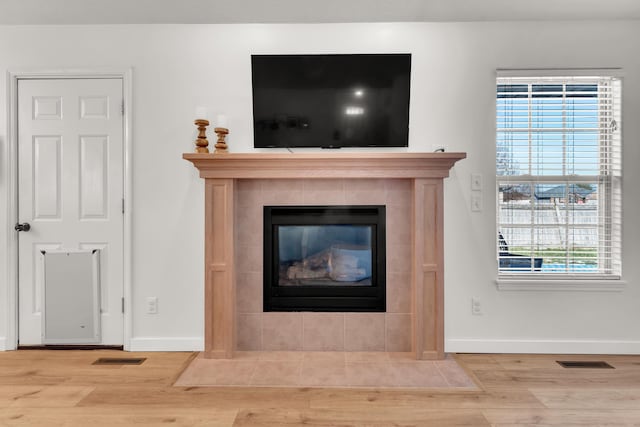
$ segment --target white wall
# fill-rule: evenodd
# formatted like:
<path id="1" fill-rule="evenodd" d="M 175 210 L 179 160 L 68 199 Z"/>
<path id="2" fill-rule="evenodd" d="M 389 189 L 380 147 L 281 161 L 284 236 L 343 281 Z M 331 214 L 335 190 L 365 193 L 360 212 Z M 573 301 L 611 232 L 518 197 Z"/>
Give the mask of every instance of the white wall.
<path id="1" fill-rule="evenodd" d="M 250 53 L 335 53 L 408 52 L 413 53 L 410 151 L 431 151 L 434 143 L 445 143 L 449 151 L 466 151 L 469 157 L 456 165 L 445 185 L 446 331 L 447 351 L 640 352 L 640 258 L 640 195 L 633 185 L 640 179 L 636 163 L 640 156 L 640 57 L 637 53 L 640 22 L 553 22 L 414 24 L 77 26 L 61 27 L 0 27 L 0 76 L 8 71 L 71 68 L 132 67 L 134 72 L 133 127 L 134 210 L 133 217 L 133 349 L 194 349 L 203 344 L 203 185 L 194 168 L 180 157 L 183 152 L 191 152 L 196 133 L 193 124 L 196 106 L 207 106 L 211 117 L 224 112 L 228 117 L 230 151 L 252 152 Z M 623 292 L 509 292 L 496 290 L 494 163 L 495 68 L 541 68 L 622 67 L 624 71 L 624 279 L 629 283 Z M 12 226 L 7 219 L 7 181 L 6 84 L 0 84 L 0 297 L 0 349 L 7 334 L 7 283 L 6 243 Z M 470 173 L 484 174 L 484 210 L 479 213 L 470 211 Z M 148 296 L 159 297 L 159 314 L 144 315 L 144 299 Z M 484 314 L 472 317 L 470 297 L 479 297 Z"/>

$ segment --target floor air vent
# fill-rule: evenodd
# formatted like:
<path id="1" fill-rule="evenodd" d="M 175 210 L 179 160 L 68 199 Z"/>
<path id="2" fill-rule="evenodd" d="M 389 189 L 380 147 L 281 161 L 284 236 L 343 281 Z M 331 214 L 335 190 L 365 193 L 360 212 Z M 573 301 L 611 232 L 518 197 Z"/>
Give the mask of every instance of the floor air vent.
<path id="1" fill-rule="evenodd" d="M 147 358 L 100 358 L 91 364 L 96 365 L 139 365 L 143 363 Z"/>
<path id="2" fill-rule="evenodd" d="M 556 362 L 565 368 L 577 368 L 598 369 L 616 369 L 606 362 L 602 361 L 558 361 Z"/>

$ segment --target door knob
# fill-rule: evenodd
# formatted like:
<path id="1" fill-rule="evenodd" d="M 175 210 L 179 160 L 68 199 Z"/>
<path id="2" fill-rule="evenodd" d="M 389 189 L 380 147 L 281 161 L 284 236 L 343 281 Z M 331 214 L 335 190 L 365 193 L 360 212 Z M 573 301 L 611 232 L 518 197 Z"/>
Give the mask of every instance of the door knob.
<path id="1" fill-rule="evenodd" d="M 21 223 L 23 224 L 17 223 L 14 228 L 17 231 L 24 231 L 26 232 L 30 230 L 30 224 L 28 223 Z"/>

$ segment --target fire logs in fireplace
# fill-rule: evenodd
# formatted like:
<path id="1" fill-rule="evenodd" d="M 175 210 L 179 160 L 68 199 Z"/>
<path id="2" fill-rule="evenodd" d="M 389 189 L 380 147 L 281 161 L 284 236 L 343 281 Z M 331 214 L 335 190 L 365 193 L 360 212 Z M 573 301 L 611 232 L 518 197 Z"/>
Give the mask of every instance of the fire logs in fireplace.
<path id="1" fill-rule="evenodd" d="M 345 244 L 338 241 L 336 243 L 325 249 L 290 265 L 281 262 L 279 285 L 300 285 L 305 284 L 304 279 L 325 279 L 323 283 L 329 284 L 330 281 L 342 283 L 359 283 L 371 277 L 371 246 Z M 281 267 L 286 267 L 286 271 Z"/>

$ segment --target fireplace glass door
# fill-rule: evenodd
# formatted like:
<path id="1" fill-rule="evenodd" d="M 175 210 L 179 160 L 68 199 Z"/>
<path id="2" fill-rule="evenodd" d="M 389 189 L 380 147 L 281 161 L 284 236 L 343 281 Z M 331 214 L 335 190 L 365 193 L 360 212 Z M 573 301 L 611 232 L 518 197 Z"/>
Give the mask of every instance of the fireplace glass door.
<path id="1" fill-rule="evenodd" d="M 277 226 L 278 266 L 278 286 L 371 286 L 372 248 L 371 243 L 372 225 L 323 225 Z"/>
<path id="2" fill-rule="evenodd" d="M 384 311 L 385 305 L 385 225 L 385 206 L 266 206 L 265 210 L 264 283 L 264 311 Z"/>

